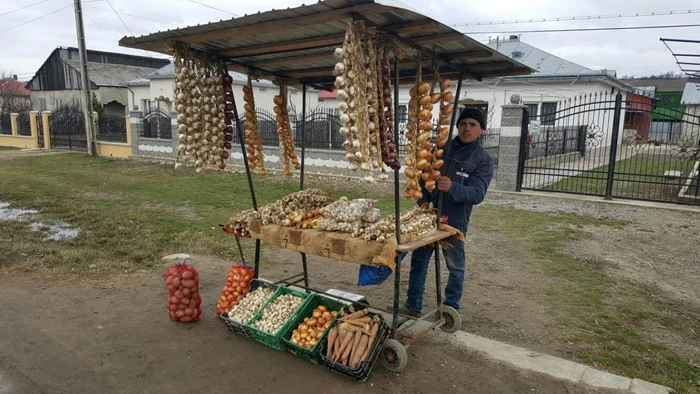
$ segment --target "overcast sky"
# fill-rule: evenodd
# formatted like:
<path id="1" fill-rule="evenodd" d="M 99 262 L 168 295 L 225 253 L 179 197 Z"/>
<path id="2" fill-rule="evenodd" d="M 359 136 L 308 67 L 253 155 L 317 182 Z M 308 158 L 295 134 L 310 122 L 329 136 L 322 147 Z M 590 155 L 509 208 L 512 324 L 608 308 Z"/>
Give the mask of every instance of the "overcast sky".
<path id="1" fill-rule="evenodd" d="M 126 28 L 112 10 L 107 0 L 84 0 L 87 48 L 98 50 L 140 54 L 146 53 L 118 46 L 118 38 L 133 35 L 142 35 L 179 26 L 202 24 L 232 17 L 231 13 L 240 15 L 301 5 L 305 0 L 195 0 L 229 12 L 220 12 L 196 3 L 192 0 L 109 0 L 125 22 Z M 678 38 L 697 39 L 700 35 L 700 27 L 685 28 L 620 31 L 533 33 L 522 33 L 521 40 L 563 58 L 593 69 L 615 69 L 620 77 L 624 75 L 644 75 L 679 70 L 672 55 L 659 38 Z M 622 13 L 700 9 L 700 3 L 696 0 L 637 1 L 607 0 L 548 1 L 544 0 L 513 1 L 509 0 L 467 1 L 445 0 L 404 0 L 406 4 L 435 19 L 448 25 L 490 21 L 536 18 L 599 15 Z M 20 79 L 29 79 L 56 46 L 77 46 L 74 14 L 71 0 L 46 0 L 40 4 L 5 15 L 0 15 L 0 69 L 19 74 Z M 513 30 L 528 30 L 690 24 L 700 24 L 700 13 L 680 15 L 607 19 L 591 21 L 575 21 L 456 27 L 461 31 L 494 33 Z M 35 3 L 41 0 L 0 0 L 0 14 Z M 498 34 L 472 34 L 473 38 L 486 43 L 490 35 L 495 38 Z M 13 27 L 47 14 L 66 6 L 60 11 L 19 27 Z M 694 47 L 682 49 L 700 54 L 700 43 Z M 124 15 L 129 14 L 160 21 L 155 22 Z"/>

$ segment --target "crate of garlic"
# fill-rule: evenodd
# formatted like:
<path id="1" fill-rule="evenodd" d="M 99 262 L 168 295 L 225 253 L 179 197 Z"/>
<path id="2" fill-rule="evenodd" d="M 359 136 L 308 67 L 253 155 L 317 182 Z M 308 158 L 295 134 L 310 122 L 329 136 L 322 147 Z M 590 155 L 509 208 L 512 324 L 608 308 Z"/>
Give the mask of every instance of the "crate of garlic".
<path id="1" fill-rule="evenodd" d="M 282 351 L 286 351 L 286 345 L 281 335 L 295 319 L 303 309 L 309 298 L 309 294 L 295 290 L 286 286 L 280 286 L 275 293 L 268 301 L 266 305 L 249 321 L 247 325 L 253 338 L 257 341 L 272 348 Z"/>
<path id="2" fill-rule="evenodd" d="M 272 298 L 278 289 L 277 285 L 258 279 L 251 280 L 250 288 L 240 301 L 228 311 L 224 311 L 220 316 L 231 332 L 250 338 L 252 337 L 249 329 L 246 324 L 257 314 L 259 310 L 267 304 L 268 300 Z"/>

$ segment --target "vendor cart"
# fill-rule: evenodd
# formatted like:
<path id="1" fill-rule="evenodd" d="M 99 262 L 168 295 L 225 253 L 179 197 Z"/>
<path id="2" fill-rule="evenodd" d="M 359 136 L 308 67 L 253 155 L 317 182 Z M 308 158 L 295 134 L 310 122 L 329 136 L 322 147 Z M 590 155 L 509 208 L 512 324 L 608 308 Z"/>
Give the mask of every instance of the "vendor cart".
<path id="1" fill-rule="evenodd" d="M 530 74 L 533 70 L 451 28 L 397 2 L 388 0 L 326 0 L 310 5 L 249 15 L 230 20 L 155 33 L 139 37 L 126 37 L 119 41 L 122 46 L 169 54 L 173 44 L 184 45 L 194 51 L 199 51 L 222 60 L 227 70 L 253 74 L 258 78 L 284 82 L 288 86 L 300 86 L 302 95 L 301 117 L 301 166 L 299 174 L 299 188 L 304 189 L 306 142 L 305 118 L 307 111 L 307 87 L 332 91 L 335 78 L 331 72 L 336 62 L 332 51 L 343 43 L 346 25 L 353 21 L 362 21 L 371 29 L 405 50 L 404 55 L 393 54 L 391 74 L 393 89 L 393 114 L 399 114 L 399 85 L 415 81 L 417 73 L 425 78 L 454 78 L 457 82 L 453 105 L 456 109 L 462 97 L 462 81 L 467 78 L 478 80 L 491 77 Z M 457 310 L 442 305 L 439 242 L 456 234 L 439 226 L 442 196 L 437 208 L 436 230 L 427 236 L 402 243 L 399 204 L 401 198 L 399 170 L 394 170 L 393 175 L 397 245 L 394 256 L 394 274 L 393 309 L 388 311 L 365 304 L 361 305 L 391 314 L 390 336 L 384 343 L 379 359 L 383 366 L 394 372 L 402 371 L 407 365 L 407 347 L 430 330 L 439 328 L 447 332 L 456 332 L 461 326 L 461 317 Z M 434 257 L 436 276 L 437 309 L 424 315 L 424 319 L 434 319 L 431 323 L 417 333 L 409 334 L 406 330 L 421 319 L 399 314 L 400 282 L 402 271 L 400 255 L 427 245 L 435 247 Z M 258 210 L 254 176 L 249 165 L 243 128 L 234 100 L 232 114 L 245 168 L 253 209 Z M 298 286 L 309 291 L 324 292 L 310 287 L 307 266 L 307 250 L 301 253 L 301 273 L 277 282 Z M 255 278 L 259 277 L 260 247 L 265 237 L 255 234 Z M 449 123 L 449 141 L 452 137 L 457 113 L 455 109 Z M 398 142 L 399 118 L 393 115 L 393 129 Z"/>

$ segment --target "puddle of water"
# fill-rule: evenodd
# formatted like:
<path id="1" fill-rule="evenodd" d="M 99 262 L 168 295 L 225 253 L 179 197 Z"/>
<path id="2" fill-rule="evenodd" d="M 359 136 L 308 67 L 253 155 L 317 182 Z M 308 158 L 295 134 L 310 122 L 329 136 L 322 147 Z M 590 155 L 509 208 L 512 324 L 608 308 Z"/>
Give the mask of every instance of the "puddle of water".
<path id="1" fill-rule="evenodd" d="M 30 218 L 26 218 L 39 212 L 37 210 L 29 209 L 25 209 L 11 208 L 9 203 L 0 202 L 0 221 L 17 221 L 22 222 Z"/>
<path id="2" fill-rule="evenodd" d="M 39 211 L 32 209 L 27 209 L 11 208 L 9 203 L 0 202 L 0 221 L 8 221 L 29 222 L 29 229 L 36 232 L 42 232 L 46 233 L 45 241 L 53 240 L 54 241 L 68 240 L 76 238 L 81 233 L 81 229 L 71 227 L 68 223 L 64 222 L 49 223 L 45 222 L 35 221 L 34 215 Z"/>
<path id="3" fill-rule="evenodd" d="M 46 232 L 47 236 L 43 239 L 57 241 L 74 239 L 80 234 L 81 230 L 78 228 L 73 228 L 66 222 L 49 223 L 41 222 L 32 222 L 29 226 L 32 231 L 40 232 Z"/>

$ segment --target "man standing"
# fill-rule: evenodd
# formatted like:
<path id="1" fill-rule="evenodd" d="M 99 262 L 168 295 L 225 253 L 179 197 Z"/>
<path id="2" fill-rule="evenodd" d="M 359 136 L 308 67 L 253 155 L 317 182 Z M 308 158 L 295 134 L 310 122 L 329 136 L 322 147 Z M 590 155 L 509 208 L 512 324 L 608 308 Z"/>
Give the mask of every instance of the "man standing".
<path id="1" fill-rule="evenodd" d="M 492 178 L 494 169 L 494 161 L 478 141 L 485 129 L 485 116 L 479 109 L 467 108 L 461 112 L 457 122 L 458 136 L 449 142 L 445 162 L 446 170 L 438 181 L 436 190 L 429 192 L 424 188 L 424 182 L 420 181 L 423 197 L 417 202 L 421 207 L 428 207 L 431 202 L 434 207 L 438 206 L 439 195 L 443 194 L 441 221 L 459 230 L 466 235 L 473 206 L 483 201 Z M 407 300 L 401 308 L 402 313 L 417 316 L 421 315 L 427 270 L 435 249 L 431 244 L 413 251 L 412 255 Z M 443 253 L 449 273 L 449 277 L 445 291 L 444 305 L 459 310 L 460 302 L 464 287 L 466 259 L 464 242 L 453 237 L 449 242 L 449 246 L 443 248 Z"/>

